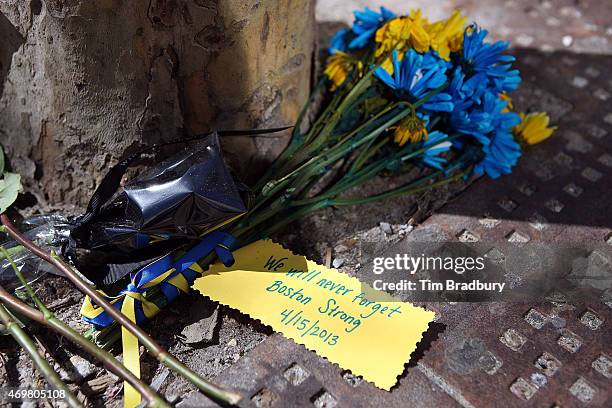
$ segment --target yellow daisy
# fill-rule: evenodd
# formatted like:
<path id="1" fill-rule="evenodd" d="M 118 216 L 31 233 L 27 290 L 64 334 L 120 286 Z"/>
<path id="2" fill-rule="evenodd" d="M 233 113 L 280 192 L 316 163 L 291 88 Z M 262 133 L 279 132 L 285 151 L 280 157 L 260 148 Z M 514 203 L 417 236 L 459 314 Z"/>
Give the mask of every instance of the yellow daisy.
<path id="1" fill-rule="evenodd" d="M 428 132 L 425 126 L 425 121 L 417 116 L 410 116 L 400 122 L 398 126 L 395 128 L 394 137 L 394 141 L 401 146 L 405 145 L 407 142 L 414 143 L 420 142 L 422 139 L 427 140 L 428 136 Z"/>
<path id="2" fill-rule="evenodd" d="M 401 50 L 405 48 L 407 39 L 409 38 L 409 31 L 405 30 L 405 18 L 402 17 L 398 18 L 392 19 L 376 31 L 375 38 L 376 43 L 378 43 L 378 47 L 375 52 L 375 56 L 378 57 L 384 54 L 388 54 L 393 49 L 397 48 Z"/>
<path id="3" fill-rule="evenodd" d="M 425 29 L 425 25 L 429 23 L 423 18 L 420 10 L 415 10 L 408 16 L 391 19 L 376 32 L 375 36 L 375 40 L 378 44 L 375 54 L 376 57 L 389 54 L 391 50 L 396 49 L 401 52 L 406 51 L 410 46 L 419 52 L 425 52 L 429 50 L 430 44 L 430 40 L 429 35 Z"/>
<path id="4" fill-rule="evenodd" d="M 450 60 L 450 53 L 459 51 L 462 47 L 465 22 L 467 21 L 467 16 L 462 16 L 460 12 L 457 9 L 447 20 L 443 20 L 430 24 L 425 27 L 431 39 L 431 48 L 438 52 L 439 56 L 446 61 Z"/>
<path id="5" fill-rule="evenodd" d="M 550 118 L 545 112 L 535 112 L 527 115 L 520 113 L 521 123 L 515 127 L 514 126 L 513 132 L 518 140 L 529 145 L 533 145 L 541 142 L 551 136 L 553 132 L 558 128 L 556 127 L 549 127 Z"/>
<path id="6" fill-rule="evenodd" d="M 410 22 L 410 33 L 411 35 L 409 40 L 410 44 L 416 51 L 421 52 L 426 52 L 430 49 L 431 40 L 429 35 L 425 28 L 429 23 L 426 18 L 423 17 L 420 9 L 412 10 L 408 18 Z"/>
<path id="7" fill-rule="evenodd" d="M 355 61 L 351 59 L 349 55 L 343 52 L 336 50 L 335 54 L 327 58 L 327 65 L 323 73 L 332 81 L 332 92 L 345 82 L 348 75 L 353 69 L 355 65 Z M 358 69 L 361 69 L 362 64 L 360 61 L 357 65 Z"/>

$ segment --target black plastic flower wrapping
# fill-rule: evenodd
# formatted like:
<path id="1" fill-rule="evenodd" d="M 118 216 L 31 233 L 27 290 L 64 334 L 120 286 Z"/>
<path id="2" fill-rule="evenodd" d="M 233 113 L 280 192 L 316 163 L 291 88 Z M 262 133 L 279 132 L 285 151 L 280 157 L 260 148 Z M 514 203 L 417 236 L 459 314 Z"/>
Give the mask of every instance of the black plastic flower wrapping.
<path id="1" fill-rule="evenodd" d="M 248 191 L 234 176 L 223 160 L 217 131 L 189 145 L 173 156 L 146 170 L 120 190 L 120 180 L 134 161 L 149 149 L 140 152 L 121 162 L 110 170 L 92 197 L 86 213 L 77 219 L 70 233 L 69 244 L 64 253 L 87 278 L 96 283 L 110 284 L 155 258 L 194 243 L 204 235 L 229 223 L 247 212 L 245 201 Z"/>

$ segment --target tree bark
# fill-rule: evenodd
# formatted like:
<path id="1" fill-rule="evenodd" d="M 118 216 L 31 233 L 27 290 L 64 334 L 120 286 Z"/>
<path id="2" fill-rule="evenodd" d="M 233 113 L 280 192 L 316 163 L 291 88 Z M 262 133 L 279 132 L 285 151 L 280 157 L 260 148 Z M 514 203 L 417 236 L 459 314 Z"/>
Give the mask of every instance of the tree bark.
<path id="1" fill-rule="evenodd" d="M 148 144 L 203 132 L 215 128 L 233 129 L 292 125 L 309 92 L 315 48 L 314 0 L 3 0 L 0 4 L 0 92 L 0 139 L 14 170 L 22 174 L 26 188 L 35 198 L 39 208 L 85 206 L 93 189 L 110 166 L 127 151 L 142 143 Z M 280 137 L 228 137 L 222 141 L 231 163 L 244 175 L 256 175 L 263 163 L 272 159 L 286 143 L 288 133 Z"/>

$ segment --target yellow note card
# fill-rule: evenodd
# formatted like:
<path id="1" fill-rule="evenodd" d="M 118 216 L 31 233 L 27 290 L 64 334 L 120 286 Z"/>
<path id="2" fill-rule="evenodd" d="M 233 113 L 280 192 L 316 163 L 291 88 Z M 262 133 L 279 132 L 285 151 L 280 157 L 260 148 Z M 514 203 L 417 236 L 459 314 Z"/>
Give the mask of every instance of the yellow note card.
<path id="1" fill-rule="evenodd" d="M 269 240 L 262 240 L 233 252 L 235 264 L 228 268 L 217 262 L 200 278 L 195 281 L 194 288 L 214 300 L 238 310 L 270 326 L 287 337 L 357 375 L 374 383 L 377 387 L 388 390 L 394 385 L 429 324 L 435 317 L 434 312 L 397 300 L 385 292 L 377 291 L 355 278 L 318 264 L 292 252 Z"/>

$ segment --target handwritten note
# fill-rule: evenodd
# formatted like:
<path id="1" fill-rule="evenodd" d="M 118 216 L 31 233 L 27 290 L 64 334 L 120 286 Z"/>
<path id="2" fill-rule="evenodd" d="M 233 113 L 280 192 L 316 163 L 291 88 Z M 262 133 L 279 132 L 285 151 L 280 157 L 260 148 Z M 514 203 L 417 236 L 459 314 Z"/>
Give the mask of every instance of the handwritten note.
<path id="1" fill-rule="evenodd" d="M 214 300 L 237 309 L 266 324 L 282 334 L 344 368 L 386 390 L 394 385 L 424 332 L 435 316 L 433 312 L 397 300 L 385 292 L 380 292 L 354 278 L 306 259 L 268 240 L 262 240 L 234 252 L 235 264 L 228 268 L 219 263 L 213 265 L 194 284 L 195 289 Z"/>

